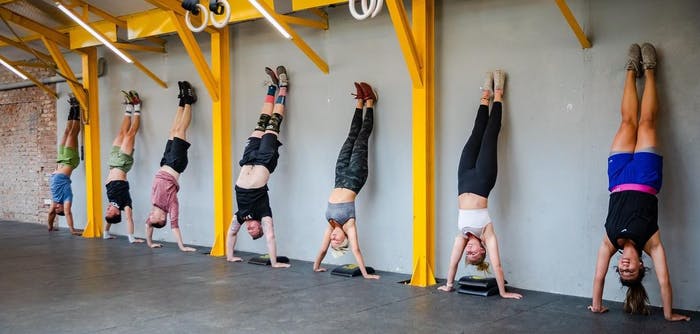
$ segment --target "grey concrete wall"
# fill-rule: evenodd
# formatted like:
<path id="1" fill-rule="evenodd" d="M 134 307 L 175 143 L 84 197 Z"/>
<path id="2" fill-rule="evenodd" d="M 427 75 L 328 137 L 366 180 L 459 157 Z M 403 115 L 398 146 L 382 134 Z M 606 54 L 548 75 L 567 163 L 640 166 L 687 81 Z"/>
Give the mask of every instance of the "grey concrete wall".
<path id="1" fill-rule="evenodd" d="M 489 201 L 508 281 L 521 288 L 583 296 L 590 296 L 596 251 L 602 237 L 608 197 L 605 163 L 611 139 L 617 127 L 626 48 L 631 42 L 655 42 L 660 55 L 659 88 L 662 107 L 659 128 L 666 163 L 665 184 L 660 196 L 660 226 L 668 257 L 676 307 L 698 310 L 700 269 L 691 256 L 700 252 L 698 219 L 700 211 L 691 201 L 700 195 L 699 185 L 691 179 L 700 162 L 692 153 L 698 138 L 698 57 L 700 24 L 696 18 L 700 4 L 694 0 L 662 2 L 580 0 L 568 2 L 595 46 L 583 51 L 552 1 L 472 1 L 438 0 L 436 31 L 436 175 L 437 224 L 436 275 L 444 278 L 456 229 L 456 172 L 460 151 L 473 124 L 483 72 L 500 67 L 509 72 L 503 127 L 499 144 L 499 179 Z M 352 81 L 364 80 L 378 86 L 380 96 L 371 143 L 369 179 L 357 201 L 360 244 L 369 266 L 410 274 L 412 250 L 411 120 L 410 81 L 387 12 L 372 20 L 356 23 L 343 6 L 330 9 L 330 31 L 299 30 L 302 36 L 330 64 L 331 74 L 323 75 L 302 53 L 262 21 L 234 25 L 232 37 L 233 155 L 236 163 L 256 119 L 265 92 L 263 66 L 287 65 L 292 83 L 283 129 L 280 165 L 270 181 L 279 252 L 295 259 L 314 260 L 323 233 L 325 204 L 332 185 L 335 158 L 346 134 L 353 108 Z M 131 177 L 138 235 L 144 235 L 142 222 L 148 211 L 150 185 L 160 157 L 176 105 L 176 80 L 189 79 L 200 91 L 191 129 L 190 165 L 181 179 L 181 224 L 185 242 L 210 246 L 213 236 L 211 170 L 211 102 L 178 38 L 169 38 L 168 55 L 138 54 L 143 62 L 172 86 L 166 92 L 134 68 L 105 53 L 110 65 L 108 74 L 99 81 L 103 171 L 106 176 L 106 157 L 121 118 L 118 90 L 127 88 L 141 90 L 145 101 L 142 131 L 137 138 L 136 161 Z M 85 221 L 80 199 L 84 197 L 84 175 L 82 167 L 73 176 L 78 226 Z M 604 298 L 621 300 L 625 295 L 612 271 L 608 276 Z M 243 233 L 238 245 L 239 250 L 265 252 L 264 242 L 254 242 Z M 653 304 L 660 304 L 658 285 L 653 270 L 645 281 Z M 65 97 L 59 101 L 59 120 L 65 122 Z M 331 263 L 354 262 L 351 254 L 339 259 L 326 258 Z M 156 232 L 156 238 L 172 240 L 167 229 Z M 201 40 L 202 49 L 208 52 L 208 40 Z M 470 272 L 461 265 L 458 275 Z"/>

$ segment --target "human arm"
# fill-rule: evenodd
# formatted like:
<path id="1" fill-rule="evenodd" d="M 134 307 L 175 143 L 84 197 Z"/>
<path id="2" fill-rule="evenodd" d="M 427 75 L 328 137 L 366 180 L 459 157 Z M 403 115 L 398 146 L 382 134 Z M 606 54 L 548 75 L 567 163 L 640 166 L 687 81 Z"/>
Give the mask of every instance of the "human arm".
<path id="1" fill-rule="evenodd" d="M 132 206 L 127 206 L 123 209 L 126 217 L 127 225 L 127 232 L 131 239 L 132 238 L 134 233 L 133 211 L 131 207 Z M 144 241 L 143 239 L 133 238 L 133 241 L 129 240 L 130 243 L 143 243 Z"/>
<path id="2" fill-rule="evenodd" d="M 463 236 L 459 235 L 455 237 L 455 240 L 451 254 L 449 268 L 448 270 L 447 281 L 445 285 L 439 287 L 438 290 L 449 292 L 454 290 L 454 281 L 459 262 L 466 246 L 467 240 Z"/>
<path id="3" fill-rule="evenodd" d="M 648 242 L 650 245 L 648 252 L 653 261 L 658 282 L 659 282 L 664 315 L 665 319 L 670 321 L 691 320 L 688 316 L 673 313 L 672 304 L 672 299 L 673 295 L 672 290 L 665 252 L 659 236 L 659 232 L 657 231 Z"/>
<path id="4" fill-rule="evenodd" d="M 603 313 L 609 310 L 602 305 L 602 298 L 606 274 L 607 274 L 610 259 L 615 252 L 615 248 L 605 234 L 598 251 L 595 273 L 593 285 L 592 302 L 588 309 L 595 313 Z"/>
<path id="5" fill-rule="evenodd" d="M 290 267 L 290 263 L 281 263 L 277 262 L 276 241 L 274 231 L 274 227 L 272 217 L 264 217 L 261 222 L 263 227 L 268 249 L 268 252 L 270 257 L 271 267 L 276 268 L 286 268 Z"/>
<path id="6" fill-rule="evenodd" d="M 521 299 L 522 295 L 517 293 L 507 292 L 505 288 L 505 281 L 499 253 L 498 244 L 495 232 L 493 228 L 493 224 L 489 223 L 486 227 L 483 235 L 490 261 L 498 285 L 499 293 L 502 298 L 515 299 Z"/>
<path id="7" fill-rule="evenodd" d="M 240 229 L 242 225 L 238 222 L 236 216 L 234 215 L 229 229 L 227 234 L 226 247 L 226 251 L 227 261 L 232 262 L 243 262 L 242 258 L 234 256 L 234 250 L 237 238 L 237 234 Z"/>
<path id="8" fill-rule="evenodd" d="M 196 249 L 191 247 L 188 247 L 184 245 L 179 227 L 175 227 L 171 229 L 178 245 L 179 249 L 184 252 L 192 252 L 196 251 Z"/>
<path id="9" fill-rule="evenodd" d="M 146 223 L 146 239 L 147 245 L 151 248 L 158 248 L 162 247 L 162 244 L 152 242 L 153 229 L 155 229 L 149 224 L 151 223 Z"/>
<path id="10" fill-rule="evenodd" d="M 333 230 L 333 226 L 329 225 L 324 233 L 321 248 L 314 262 L 313 269 L 314 272 L 323 272 L 327 269 L 320 266 L 327 253 L 328 248 L 330 244 L 330 237 Z"/>
<path id="11" fill-rule="evenodd" d="M 358 264 L 358 266 L 362 274 L 365 279 L 378 279 L 381 277 L 378 275 L 374 275 L 368 274 L 364 262 L 363 257 L 360 250 L 356 227 L 354 222 L 347 222 L 343 227 L 347 236 L 349 239 L 350 246 Z"/>
<path id="12" fill-rule="evenodd" d="M 49 211 L 48 218 L 48 222 L 47 220 L 48 226 L 48 231 L 55 231 L 58 229 L 54 227 L 54 223 L 57 215 L 55 211 L 56 210 L 56 206 L 55 203 L 52 203 Z"/>

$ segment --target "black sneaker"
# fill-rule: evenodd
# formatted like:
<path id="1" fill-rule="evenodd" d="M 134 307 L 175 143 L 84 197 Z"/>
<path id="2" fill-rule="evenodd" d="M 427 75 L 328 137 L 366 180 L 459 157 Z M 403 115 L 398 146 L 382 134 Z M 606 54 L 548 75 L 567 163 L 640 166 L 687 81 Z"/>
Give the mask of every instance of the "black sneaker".
<path id="1" fill-rule="evenodd" d="M 280 84 L 278 85 L 281 87 L 288 87 L 289 83 L 287 74 L 286 69 L 285 67 L 280 65 L 276 69 Z"/>
<path id="2" fill-rule="evenodd" d="M 196 93 L 194 89 L 189 82 L 185 81 L 181 81 L 182 98 L 186 101 L 184 102 L 191 105 L 193 104 L 197 101 L 197 97 Z"/>
<path id="3" fill-rule="evenodd" d="M 277 76 L 274 71 L 270 68 L 269 67 L 265 67 L 265 73 L 269 76 L 269 80 L 266 80 L 265 82 L 266 86 L 272 85 L 277 86 L 279 86 L 279 80 Z"/>
<path id="4" fill-rule="evenodd" d="M 177 98 L 180 99 L 183 97 L 183 87 L 182 83 L 183 83 L 182 81 L 178 81 L 178 85 L 179 91 Z"/>
<path id="5" fill-rule="evenodd" d="M 71 108 L 79 108 L 80 106 L 78 101 L 74 95 L 72 94 L 71 94 L 68 101 Z"/>

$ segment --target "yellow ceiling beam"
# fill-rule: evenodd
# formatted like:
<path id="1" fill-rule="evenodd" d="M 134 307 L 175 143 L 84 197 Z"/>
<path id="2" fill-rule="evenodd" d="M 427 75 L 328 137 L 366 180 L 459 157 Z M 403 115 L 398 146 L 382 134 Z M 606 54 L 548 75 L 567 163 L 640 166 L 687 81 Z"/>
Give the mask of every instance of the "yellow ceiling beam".
<path id="1" fill-rule="evenodd" d="M 45 26 L 35 21 L 6 9 L 0 6 L 0 16 L 8 21 L 16 24 L 52 40 L 62 47 L 69 48 L 69 37 L 66 35 L 51 28 Z"/>
<path id="2" fill-rule="evenodd" d="M 61 52 L 57 44 L 53 41 L 46 38 L 42 38 L 43 43 L 51 55 L 59 70 L 67 80 L 69 87 L 84 110 L 88 110 L 88 99 L 86 91 L 77 79 L 71 68 Z"/>
<path id="3" fill-rule="evenodd" d="M 0 41 L 7 44 L 15 47 L 21 50 L 36 56 L 42 60 L 46 62 L 53 64 L 53 60 L 50 55 L 47 54 L 34 49 L 21 42 L 16 41 L 7 37 L 0 35 Z"/>
<path id="4" fill-rule="evenodd" d="M 166 50 L 164 46 L 156 46 L 144 45 L 129 43 L 121 43 L 115 42 L 113 44 L 122 50 L 126 50 L 143 51 L 161 53 L 166 53 Z"/>
<path id="5" fill-rule="evenodd" d="M 70 37 L 70 49 L 73 50 L 93 46 L 99 46 L 103 44 L 86 30 L 79 26 L 74 26 L 67 30 Z M 117 42 L 117 27 L 113 22 L 105 21 L 100 21 L 98 22 L 86 23 L 96 31 L 103 35 L 108 40 L 112 42 Z"/>
<path id="6" fill-rule="evenodd" d="M 58 96 L 58 95 L 55 90 L 54 90 L 50 88 L 45 85 L 32 75 L 21 68 L 15 67 L 16 70 L 26 76 L 28 80 L 32 81 L 35 85 L 54 97 L 55 98 L 59 97 Z M 11 61 L 4 57 L 0 55 L 0 60 L 1 60 L 7 63 L 11 63 Z"/>
<path id="7" fill-rule="evenodd" d="M 279 22 L 279 24 L 288 32 L 291 37 L 291 41 L 324 73 L 329 74 L 329 68 L 326 62 L 312 49 L 306 43 L 286 21 L 283 16 L 279 14 L 265 1 L 259 1 L 260 6 Z"/>
<path id="8" fill-rule="evenodd" d="M 174 22 L 179 36 L 195 67 L 203 81 L 213 101 L 219 101 L 219 93 L 218 84 L 202 53 L 202 52 L 193 34 L 186 25 L 183 17 L 179 16 L 173 11 L 170 11 L 170 18 L 173 23 Z"/>
<path id="9" fill-rule="evenodd" d="M 561 12 L 564 17 L 576 36 L 582 48 L 591 48 L 591 44 L 587 37 L 580 26 L 575 17 L 569 8 L 565 0 L 555 0 L 555 1 Z"/>
<path id="10" fill-rule="evenodd" d="M 321 21 L 303 18 L 287 15 L 279 15 L 286 23 L 295 25 L 299 25 L 318 29 L 323 30 L 328 30 L 328 22 L 327 18 Z"/>
<path id="11" fill-rule="evenodd" d="M 347 4 L 349 2 L 346 0 L 292 0 L 292 10 L 297 11 L 321 7 L 338 4 L 343 4 L 343 3 Z"/>
<path id="12" fill-rule="evenodd" d="M 408 22 L 408 17 L 402 0 L 386 0 L 386 4 L 390 14 L 391 19 L 395 29 L 400 46 L 407 64 L 409 73 L 411 77 L 414 87 L 422 87 L 423 83 L 421 72 L 421 59 L 420 59 L 417 51 L 415 38 Z"/>
<path id="13" fill-rule="evenodd" d="M 177 0 L 145 0 L 148 2 L 162 10 L 166 12 L 166 13 L 173 12 L 180 16 L 184 18 L 187 11 L 181 7 L 181 1 Z M 199 26 L 201 23 L 199 16 L 191 16 L 191 21 L 195 26 Z M 205 32 L 213 33 L 217 30 L 210 25 L 205 28 Z M 200 15 L 204 15 L 201 12 Z M 174 30 L 168 32 L 172 32 L 176 30 Z M 232 12 L 233 14 L 233 7 Z"/>

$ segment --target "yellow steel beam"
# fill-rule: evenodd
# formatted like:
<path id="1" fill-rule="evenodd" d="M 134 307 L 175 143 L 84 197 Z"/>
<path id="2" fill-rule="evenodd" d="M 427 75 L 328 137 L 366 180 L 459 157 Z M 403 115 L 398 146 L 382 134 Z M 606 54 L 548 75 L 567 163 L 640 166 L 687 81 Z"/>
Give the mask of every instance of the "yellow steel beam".
<path id="1" fill-rule="evenodd" d="M 587 37 L 578 23 L 575 17 L 569 8 L 565 0 L 555 0 L 556 3 L 567 22 L 575 34 L 582 48 L 591 48 L 591 44 Z"/>
<path id="2" fill-rule="evenodd" d="M 322 19 L 323 19 L 327 21 L 328 18 L 328 14 L 323 10 L 317 8 L 313 8 L 309 10 L 311 12 Z"/>
<path id="3" fill-rule="evenodd" d="M 82 57 L 83 77 L 83 81 L 84 87 L 87 91 L 89 109 L 84 110 L 84 130 L 83 134 L 85 169 L 86 199 L 86 213 L 87 223 L 82 237 L 91 238 L 98 238 L 102 237 L 102 223 L 103 219 L 102 210 L 102 182 L 101 171 L 100 146 L 99 111 L 97 65 L 98 60 L 96 47 L 91 47 L 84 50 L 85 52 Z"/>
<path id="4" fill-rule="evenodd" d="M 215 234 L 214 241 L 210 254 L 212 256 L 225 256 L 225 246 L 226 236 L 232 215 L 232 173 L 231 126 L 230 47 L 229 27 L 227 26 L 211 35 L 212 71 L 218 84 L 219 100 L 213 102 L 212 119 L 213 180 L 214 194 L 214 230 Z"/>
<path id="5" fill-rule="evenodd" d="M 16 41 L 7 37 L 0 35 L 0 42 L 2 42 L 15 47 L 26 52 L 31 54 L 46 62 L 54 63 L 50 55 L 44 53 L 34 49 L 21 42 Z"/>
<path id="6" fill-rule="evenodd" d="M 405 8 L 403 4 L 403 0 L 386 0 L 387 7 L 389 11 L 392 22 L 394 26 L 401 49 L 408 67 L 409 74 L 412 80 L 414 88 L 423 86 L 423 81 L 422 72 L 420 66 L 422 63 L 417 50 L 415 37 L 408 23 L 408 20 Z"/>
<path id="7" fill-rule="evenodd" d="M 80 49 L 92 46 L 98 46 L 103 44 L 86 30 L 79 26 L 75 26 L 67 29 L 70 39 L 70 49 L 74 50 L 76 49 Z M 93 22 L 87 24 L 102 36 L 112 42 L 117 41 L 117 28 L 114 23 L 107 21 L 100 21 L 98 22 Z"/>
<path id="8" fill-rule="evenodd" d="M 55 98 L 59 97 L 58 96 L 58 94 L 52 89 L 48 87 L 41 82 L 32 75 L 21 68 L 15 67 L 15 69 L 27 77 L 27 79 L 31 81 L 37 86 Z M 4 57 L 0 55 L 0 60 L 1 60 L 7 63 L 11 63 L 11 61 Z"/>
<path id="9" fill-rule="evenodd" d="M 326 19 L 322 21 L 313 20 L 304 18 L 301 18 L 289 15 L 279 15 L 286 23 L 291 24 L 304 26 L 324 30 L 328 30 L 328 20 Z"/>
<path id="10" fill-rule="evenodd" d="M 80 84 L 56 43 L 46 38 L 42 38 L 43 43 L 51 55 L 59 70 L 65 76 L 68 81 L 67 82 L 72 92 L 84 110 L 88 110 L 89 107 L 87 94 L 84 88 Z"/>
<path id="11" fill-rule="evenodd" d="M 413 197 L 414 217 L 413 272 L 410 284 L 423 287 L 435 284 L 434 272 L 435 256 L 435 237 L 434 160 L 434 146 L 435 142 L 434 123 L 435 104 L 434 95 L 435 86 L 434 73 L 435 38 L 434 24 L 435 18 L 435 9 L 434 0 L 412 0 L 413 37 L 415 37 L 417 53 L 423 61 L 421 68 L 422 85 L 417 85 L 414 81 L 412 98 L 413 102 L 413 110 L 412 114 L 413 132 L 412 150 L 413 156 Z"/>
<path id="12" fill-rule="evenodd" d="M 128 43 L 112 43 L 116 46 L 121 50 L 126 50 L 143 51 L 161 53 L 166 53 L 165 47 L 163 46 L 157 46 L 143 45 Z"/>
<path id="13" fill-rule="evenodd" d="M 288 32 L 291 37 L 292 42 L 323 72 L 327 74 L 329 72 L 329 68 L 326 62 L 312 49 L 305 42 L 287 22 L 283 18 L 280 14 L 276 13 L 274 9 L 268 3 L 264 1 L 260 1 L 259 3 L 261 7 L 277 20 L 282 27 Z"/>
<path id="14" fill-rule="evenodd" d="M 128 39 L 135 39 L 172 33 L 177 31 L 175 25 L 170 18 L 170 11 L 166 11 L 161 9 L 155 9 L 144 12 L 130 15 L 126 18 L 128 27 L 127 31 Z"/>
<path id="15" fill-rule="evenodd" d="M 174 22 L 179 36 L 193 63 L 204 83 L 213 101 L 218 101 L 220 97 L 218 88 L 219 84 L 215 78 L 205 59 L 197 42 L 192 33 L 186 26 L 183 18 L 178 16 L 175 12 L 171 11 L 170 16 L 171 21 Z"/>
<path id="16" fill-rule="evenodd" d="M 323 7 L 331 5 L 346 3 L 347 5 L 348 1 L 346 0 L 292 0 L 292 11 L 298 11 L 313 8 Z"/>
<path id="17" fill-rule="evenodd" d="M 120 49 L 133 63 L 133 64 L 159 85 L 164 88 L 167 88 L 167 84 L 147 68 L 134 57 L 124 50 Z M 93 23 L 85 23 L 92 28 L 100 36 L 105 39 L 110 39 L 106 36 L 95 27 Z"/>
<path id="18" fill-rule="evenodd" d="M 6 9 L 0 6 L 0 17 L 1 17 L 8 21 L 19 25 L 26 29 L 33 31 L 55 42 L 60 46 L 65 48 L 69 48 L 69 37 L 62 33 L 58 32 L 35 21 Z"/>

